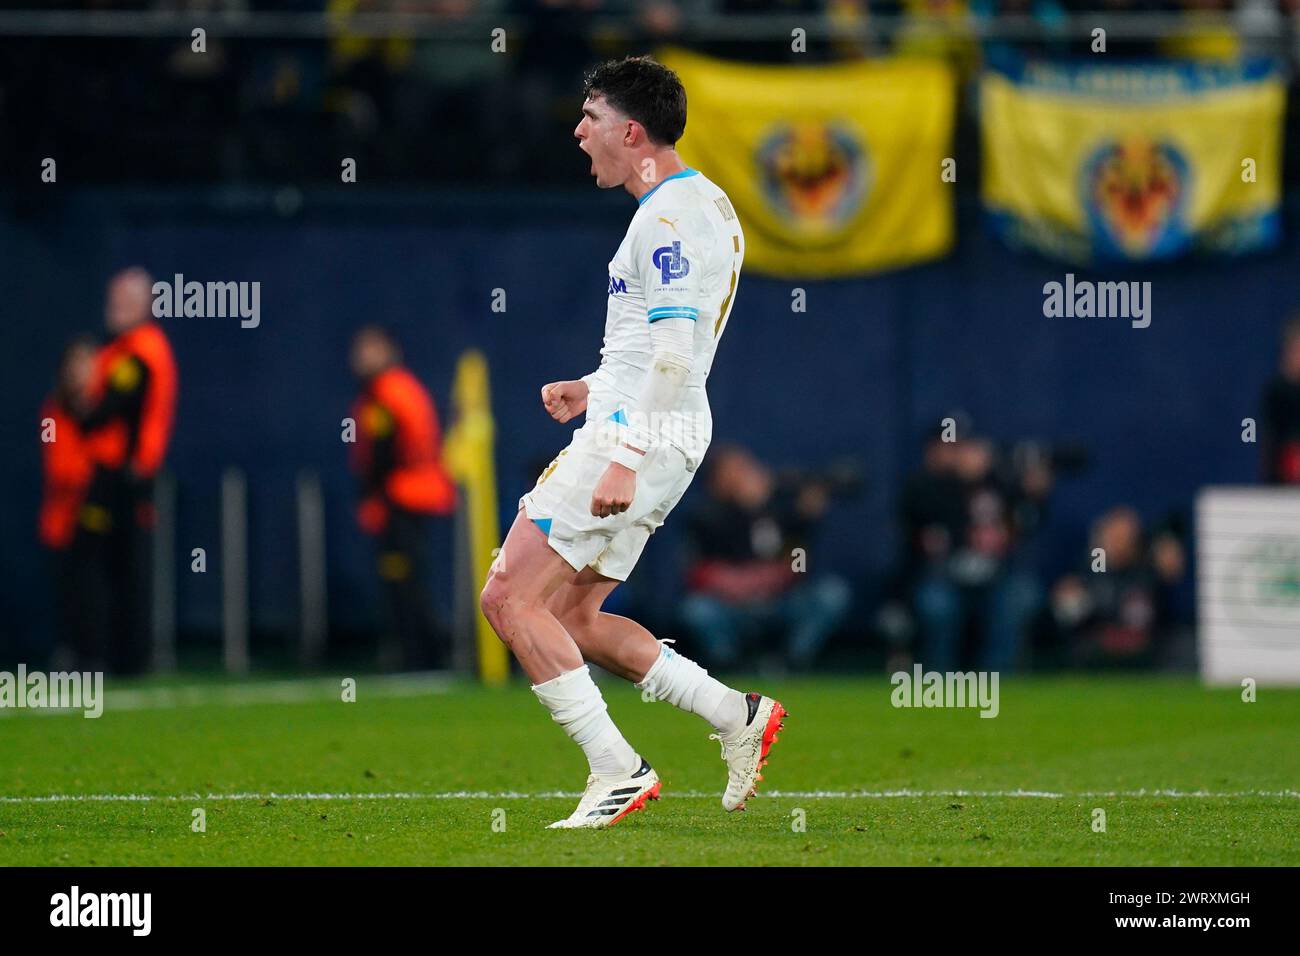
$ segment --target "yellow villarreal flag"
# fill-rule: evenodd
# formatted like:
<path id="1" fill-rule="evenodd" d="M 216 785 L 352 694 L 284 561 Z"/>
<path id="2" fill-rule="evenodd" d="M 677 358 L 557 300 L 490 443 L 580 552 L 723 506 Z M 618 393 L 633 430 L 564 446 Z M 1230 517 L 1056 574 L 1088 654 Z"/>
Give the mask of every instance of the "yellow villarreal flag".
<path id="1" fill-rule="evenodd" d="M 993 226 L 1011 241 L 1072 262 L 1167 259 L 1189 252 L 1241 253 L 1273 244 L 1280 235 L 1281 134 L 1285 95 L 1282 77 L 1268 60 L 1223 64 L 1172 63 L 1144 66 L 1033 63 L 1004 65 L 984 75 L 981 94 L 984 167 L 983 198 Z"/>
<path id="2" fill-rule="evenodd" d="M 925 60 L 892 60 L 810 67 L 736 65 L 673 49 L 660 54 L 660 60 L 678 72 L 688 96 L 688 124 L 678 150 L 689 165 L 698 168 L 729 194 L 746 235 L 746 268 L 781 277 L 834 277 L 902 266 L 941 255 L 951 247 L 953 232 L 952 183 L 942 176 L 944 159 L 950 155 L 955 83 L 946 64 Z"/>

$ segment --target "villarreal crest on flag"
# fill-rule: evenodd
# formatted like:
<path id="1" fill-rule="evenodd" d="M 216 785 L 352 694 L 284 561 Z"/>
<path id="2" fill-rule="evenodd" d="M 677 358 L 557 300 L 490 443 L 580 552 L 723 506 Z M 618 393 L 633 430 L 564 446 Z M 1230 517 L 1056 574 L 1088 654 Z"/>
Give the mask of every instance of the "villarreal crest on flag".
<path id="1" fill-rule="evenodd" d="M 1259 59 L 1236 64 L 1070 65 L 1039 63 L 989 70 L 982 79 L 983 203 L 996 229 L 1012 242 L 1073 262 L 1168 259 L 1192 252 L 1237 254 L 1271 246 L 1280 236 L 1281 133 L 1285 99 L 1283 79 L 1271 61 Z"/>
<path id="2" fill-rule="evenodd" d="M 746 234 L 746 269 L 781 277 L 835 277 L 897 267 L 940 256 L 952 246 L 954 174 L 944 177 L 945 162 L 950 156 L 956 79 L 945 64 L 926 60 L 887 60 L 823 66 L 761 66 L 729 63 L 674 49 L 660 54 L 660 60 L 679 73 L 688 97 L 688 125 L 678 148 L 686 163 L 699 169 L 728 193 Z"/>

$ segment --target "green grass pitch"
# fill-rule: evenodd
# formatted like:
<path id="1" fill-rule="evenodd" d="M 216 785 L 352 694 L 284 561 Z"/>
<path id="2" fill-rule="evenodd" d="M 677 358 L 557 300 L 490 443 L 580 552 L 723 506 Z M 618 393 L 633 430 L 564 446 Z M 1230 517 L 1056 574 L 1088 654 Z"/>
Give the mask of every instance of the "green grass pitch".
<path id="1" fill-rule="evenodd" d="M 664 780 L 663 799 L 606 831 L 546 831 L 544 826 L 573 808 L 586 776 L 585 761 L 522 683 L 498 692 L 467 684 L 423 684 L 360 676 L 355 703 L 342 703 L 336 679 L 235 685 L 213 680 L 183 694 L 175 683 L 144 682 L 110 695 L 102 718 L 20 711 L 0 714 L 0 865 L 555 865 L 572 864 L 961 865 L 1300 865 L 1300 691 L 1263 688 L 1250 704 L 1235 689 L 1209 690 L 1188 679 L 1004 679 L 999 717 L 982 720 L 975 710 L 894 709 L 885 679 L 800 679 L 759 686 L 782 699 L 791 712 L 758 796 L 744 813 L 725 814 L 718 803 L 725 771 L 705 723 L 662 704 L 643 703 L 635 689 L 611 678 L 601 681 L 612 715 Z M 206 832 L 191 828 L 198 807 L 206 811 Z M 1105 832 L 1093 829 L 1096 809 L 1105 811 Z"/>

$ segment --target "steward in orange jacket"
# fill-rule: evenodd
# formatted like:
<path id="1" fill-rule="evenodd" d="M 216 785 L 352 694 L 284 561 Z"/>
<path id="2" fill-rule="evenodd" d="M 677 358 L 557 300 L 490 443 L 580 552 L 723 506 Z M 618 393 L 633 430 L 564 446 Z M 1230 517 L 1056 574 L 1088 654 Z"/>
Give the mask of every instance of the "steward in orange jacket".
<path id="1" fill-rule="evenodd" d="M 152 280 L 142 269 L 128 269 L 114 276 L 107 287 L 106 326 L 112 338 L 99 353 L 90 389 L 91 408 L 82 420 L 95 473 L 79 516 L 79 529 L 92 541 L 90 560 L 95 569 L 92 591 L 97 613 L 108 619 L 111 635 L 110 662 L 119 673 L 142 669 L 149 649 L 149 588 L 152 576 L 153 487 L 172 435 L 178 389 L 178 374 L 172 350 L 162 329 L 152 319 Z"/>
<path id="2" fill-rule="evenodd" d="M 89 388 L 94 372 L 97 346 L 92 338 L 84 337 L 75 340 L 67 347 L 61 359 L 55 390 L 46 398 L 40 410 L 42 443 L 43 491 L 38 530 L 41 543 L 50 551 L 66 551 L 73 542 L 82 505 L 94 471 L 90 448 L 80 420 L 86 409 Z"/>
<path id="3" fill-rule="evenodd" d="M 427 390 L 401 363 L 400 348 L 389 333 L 375 325 L 360 329 L 353 341 L 351 363 L 363 388 L 353 407 L 356 434 L 351 463 L 360 485 L 359 525 L 378 540 L 378 573 L 386 594 L 392 635 L 381 652 L 386 664 L 395 664 L 399 649 L 405 667 L 441 666 L 447 662 L 446 640 L 432 610 L 429 593 L 428 518 L 452 514 L 456 503 L 455 487 L 442 462 L 440 428 L 433 400 Z"/>
<path id="4" fill-rule="evenodd" d="M 76 670 L 102 670 L 104 647 L 95 640 L 95 625 L 87 619 L 86 582 L 81 573 L 84 563 L 76 546 L 79 515 L 94 472 L 88 441 L 80 425 L 94 371 L 97 343 L 88 335 L 70 342 L 61 359 L 54 389 L 42 405 L 40 428 L 42 447 L 43 492 L 38 524 L 39 540 L 50 552 L 54 587 L 57 652 L 56 658 Z"/>
<path id="5" fill-rule="evenodd" d="M 92 446 L 96 465 L 109 471 L 127 471 L 137 479 L 153 479 L 160 469 L 171 437 L 176 407 L 178 378 L 175 362 L 166 336 L 156 322 L 146 321 L 120 334 L 103 348 L 98 356 L 92 390 L 95 408 L 83 424 L 96 436 Z"/>

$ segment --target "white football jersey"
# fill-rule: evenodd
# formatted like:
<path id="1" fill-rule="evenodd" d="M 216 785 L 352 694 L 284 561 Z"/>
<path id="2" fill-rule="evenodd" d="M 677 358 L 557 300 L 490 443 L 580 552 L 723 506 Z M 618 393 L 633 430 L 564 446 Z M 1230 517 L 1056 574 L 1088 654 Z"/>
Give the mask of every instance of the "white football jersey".
<path id="1" fill-rule="evenodd" d="M 623 240 L 608 267 L 608 307 L 600 367 L 584 379 L 589 385 L 587 421 L 619 420 L 623 408 L 639 406 L 652 354 L 650 323 L 662 318 L 681 317 L 695 320 L 692 372 L 669 424 L 654 429 L 685 454 L 690 470 L 698 466 L 711 439 L 712 419 L 704 386 L 734 302 L 744 255 L 744 235 L 727 194 L 699 172 L 689 168 L 662 181 L 642 197 Z"/>

